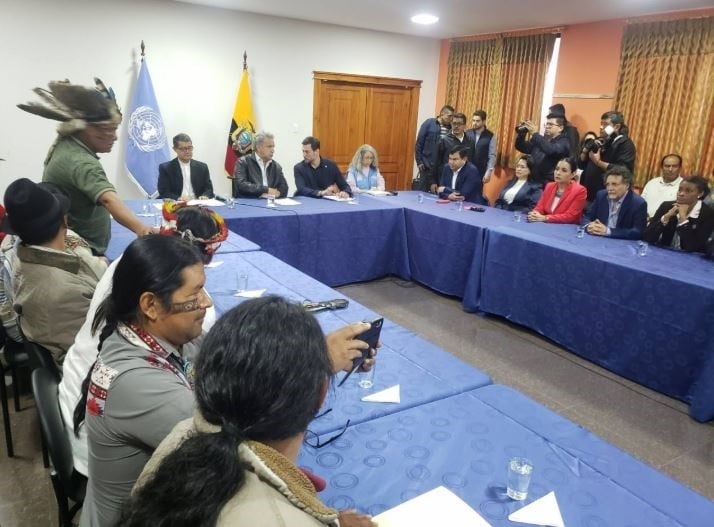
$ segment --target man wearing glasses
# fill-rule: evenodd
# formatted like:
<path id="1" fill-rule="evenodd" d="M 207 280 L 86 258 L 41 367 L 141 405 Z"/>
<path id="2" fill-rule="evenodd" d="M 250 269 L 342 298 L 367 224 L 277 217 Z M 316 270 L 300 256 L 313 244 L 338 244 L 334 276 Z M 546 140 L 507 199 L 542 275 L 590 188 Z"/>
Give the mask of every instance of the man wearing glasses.
<path id="1" fill-rule="evenodd" d="M 515 144 L 516 149 L 521 152 L 530 155 L 535 166 L 535 170 L 532 175 L 534 182 L 544 186 L 547 182 L 554 181 L 554 169 L 559 160 L 566 158 L 570 155 L 570 143 L 568 139 L 563 133 L 565 121 L 561 115 L 551 113 L 547 117 L 544 134 L 539 134 L 536 127 L 531 121 L 525 120 L 516 127 L 517 134 Z M 526 139 L 527 134 L 530 134 L 530 139 Z"/>
<path id="2" fill-rule="evenodd" d="M 144 223 L 122 202 L 102 167 L 96 154 L 110 152 L 117 138 L 116 131 L 122 119 L 113 91 L 95 77 L 95 87 L 86 87 L 72 84 L 68 81 L 53 81 L 49 83 L 49 91 L 42 89 L 43 101 L 17 105 L 21 110 L 61 122 L 57 128 L 57 137 L 46 156 L 43 181 L 56 185 L 69 197 L 68 226 L 86 240 L 95 255 L 103 255 L 108 245 L 111 233 L 111 216 L 138 236 L 152 233 L 152 228 Z"/>
<path id="3" fill-rule="evenodd" d="M 202 199 L 214 197 L 213 187 L 210 177 L 208 166 L 204 163 L 193 159 L 193 147 L 191 139 L 186 133 L 180 133 L 173 138 L 173 148 L 177 155 L 172 161 L 162 163 L 159 167 L 158 190 L 160 199 L 180 199 L 188 200 L 197 198 Z"/>

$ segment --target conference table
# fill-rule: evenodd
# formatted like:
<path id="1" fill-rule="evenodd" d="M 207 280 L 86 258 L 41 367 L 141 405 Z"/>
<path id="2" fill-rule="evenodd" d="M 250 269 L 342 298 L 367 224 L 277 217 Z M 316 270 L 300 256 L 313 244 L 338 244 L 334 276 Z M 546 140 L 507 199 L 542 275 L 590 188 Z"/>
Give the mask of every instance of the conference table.
<path id="1" fill-rule="evenodd" d="M 396 196 L 377 197 L 361 195 L 358 203 L 298 197 L 299 205 L 266 208 L 264 200 L 239 199 L 234 209 L 224 206 L 217 209 L 233 233 L 219 251 L 253 251 L 259 248 L 323 283 L 332 286 L 394 275 L 419 282 L 439 292 L 461 298 L 465 310 L 498 315 L 536 331 L 586 359 L 655 390 L 689 403 L 691 416 L 700 421 L 714 420 L 714 264 L 700 256 L 651 247 L 645 257 L 637 256 L 637 242 L 586 235 L 577 239 L 574 225 L 516 222 L 511 212 L 490 208 L 476 212 L 436 202 L 435 196 L 413 192 L 401 192 Z M 141 210 L 142 202 L 133 202 L 133 210 Z M 125 230 L 123 243 L 134 235 Z"/>
<path id="2" fill-rule="evenodd" d="M 324 283 L 333 286 L 376 279 L 388 275 L 396 275 L 406 279 L 411 278 L 402 208 L 397 205 L 360 198 L 359 203 L 296 196 L 297 205 L 278 205 L 273 208 L 266 207 L 266 200 L 256 199 L 237 199 L 235 208 L 223 207 L 219 210 L 230 229 L 257 244 L 265 251 Z"/>
<path id="3" fill-rule="evenodd" d="M 327 480 L 327 488 L 319 495 L 327 505 L 340 509 L 355 509 L 374 515 L 439 486 L 444 486 L 460 497 L 493 526 L 516 525 L 506 518 L 511 513 L 554 490 L 565 526 L 621 527 L 626 526 L 708 526 L 714 516 L 714 503 L 605 442 L 584 429 L 557 415 L 524 396 L 504 386 L 490 385 L 349 427 L 341 437 L 323 448 L 304 446 L 297 463 Z M 527 499 L 521 503 L 506 497 L 507 462 L 513 456 L 526 457 L 532 461 L 534 468 Z"/>

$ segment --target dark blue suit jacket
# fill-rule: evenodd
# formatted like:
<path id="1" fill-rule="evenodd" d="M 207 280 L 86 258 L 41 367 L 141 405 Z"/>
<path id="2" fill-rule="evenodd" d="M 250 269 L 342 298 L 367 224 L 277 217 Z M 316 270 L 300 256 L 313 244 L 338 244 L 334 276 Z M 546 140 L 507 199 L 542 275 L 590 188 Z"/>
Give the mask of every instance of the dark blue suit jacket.
<path id="1" fill-rule="evenodd" d="M 444 191 L 440 195 L 441 198 L 447 198 L 449 194 L 455 191 L 460 193 L 469 202 L 479 204 L 488 204 L 482 195 L 482 179 L 476 167 L 468 161 L 462 168 L 457 176 L 455 188 L 451 188 L 453 172 L 447 163 L 442 170 L 441 181 L 439 185 L 445 187 Z"/>
<path id="2" fill-rule="evenodd" d="M 646 201 L 630 189 L 624 199 L 619 212 L 616 227 L 611 229 L 610 237 L 614 238 L 629 239 L 637 240 L 641 239 L 647 224 L 647 208 Z M 597 194 L 589 213 L 585 217 L 586 223 L 597 219 L 606 226 L 608 222 L 609 212 L 610 206 L 606 190 L 600 190 Z"/>
<path id="3" fill-rule="evenodd" d="M 512 178 L 501 192 L 493 207 L 504 209 L 511 211 L 529 211 L 533 209 L 540 199 L 542 192 L 542 188 L 539 184 L 529 181 L 522 186 L 516 194 L 511 204 L 509 204 L 503 199 L 505 194 L 510 188 L 516 184 L 518 178 Z"/>

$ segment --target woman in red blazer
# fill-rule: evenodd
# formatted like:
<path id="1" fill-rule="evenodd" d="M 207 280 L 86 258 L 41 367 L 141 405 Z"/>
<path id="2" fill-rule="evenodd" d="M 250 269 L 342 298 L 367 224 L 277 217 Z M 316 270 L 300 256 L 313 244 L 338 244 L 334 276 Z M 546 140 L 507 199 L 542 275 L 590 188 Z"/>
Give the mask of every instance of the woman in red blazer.
<path id="1" fill-rule="evenodd" d="M 557 163 L 554 173 L 554 182 L 548 183 L 545 188 L 541 197 L 536 206 L 527 216 L 528 222 L 542 222 L 572 224 L 579 224 L 585 204 L 587 195 L 586 188 L 573 180 L 577 167 L 576 160 L 572 158 L 564 158 Z"/>

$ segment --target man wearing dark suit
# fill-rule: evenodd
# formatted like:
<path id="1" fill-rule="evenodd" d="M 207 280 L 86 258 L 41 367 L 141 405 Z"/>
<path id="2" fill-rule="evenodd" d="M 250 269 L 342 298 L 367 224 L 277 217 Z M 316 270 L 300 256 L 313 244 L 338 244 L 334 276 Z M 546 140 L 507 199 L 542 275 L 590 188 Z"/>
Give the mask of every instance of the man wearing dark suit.
<path id="1" fill-rule="evenodd" d="M 644 199 L 634 193 L 631 188 L 632 180 L 632 174 L 626 167 L 611 164 L 606 173 L 605 189 L 598 192 L 595 200 L 589 212 L 585 217 L 587 232 L 592 235 L 605 236 L 615 238 L 637 240 L 641 239 L 647 223 L 647 205 Z"/>
<path id="2" fill-rule="evenodd" d="M 628 170 L 633 171 L 636 158 L 636 148 L 633 142 L 629 137 L 623 114 L 616 111 L 608 111 L 601 116 L 601 127 L 600 138 L 595 142 L 596 147 L 585 148 L 580 155 L 580 166 L 583 170 L 581 175 L 580 182 L 587 190 L 587 203 L 593 202 L 598 192 L 604 188 L 604 174 L 610 164 L 625 166 Z"/>
<path id="3" fill-rule="evenodd" d="M 320 140 L 309 135 L 302 142 L 302 152 L 304 161 L 294 165 L 294 177 L 297 189 L 295 195 L 300 195 L 318 198 L 325 196 L 335 196 L 341 198 L 346 198 L 352 195 L 350 188 L 345 178 L 340 172 L 337 166 L 333 161 L 321 157 L 320 150 Z"/>
<path id="4" fill-rule="evenodd" d="M 452 149 L 458 146 L 468 147 L 467 154 L 470 160 L 472 156 L 474 144 L 474 137 L 472 132 L 465 129 L 466 123 L 466 118 L 465 114 L 457 112 L 452 115 L 451 126 L 450 132 L 440 140 L 437 146 L 436 162 L 433 166 L 430 183 L 427 188 L 432 192 L 436 191 L 437 187 L 439 186 L 442 173 L 447 166 L 448 158 Z"/>
<path id="5" fill-rule="evenodd" d="M 646 242 L 690 252 L 705 252 L 707 241 L 714 230 L 714 209 L 705 204 L 702 200 L 709 192 L 707 181 L 701 176 L 689 176 L 683 178 L 679 188 L 676 201 L 665 201 L 658 209 L 646 229 L 643 238 Z"/>
<path id="6" fill-rule="evenodd" d="M 242 157 L 236 162 L 234 170 L 234 197 L 266 198 L 270 195 L 280 198 L 286 197 L 288 192 L 288 185 L 283 174 L 282 166 L 273 160 L 275 148 L 274 134 L 266 132 L 260 132 L 253 138 L 253 153 Z"/>
<path id="7" fill-rule="evenodd" d="M 458 145 L 453 147 L 449 153 L 447 165 L 443 168 L 440 185 L 437 189 L 440 198 L 455 201 L 466 201 L 479 204 L 486 204 L 486 200 L 482 197 L 482 179 L 476 167 L 468 161 L 469 147 Z"/>
<path id="8" fill-rule="evenodd" d="M 191 139 L 187 134 L 182 133 L 173 137 L 173 148 L 177 155 L 174 159 L 159 166 L 158 190 L 160 198 L 177 200 L 182 197 L 191 199 L 196 198 L 213 198 L 214 194 L 208 167 L 205 163 L 193 160 L 193 147 Z"/>

